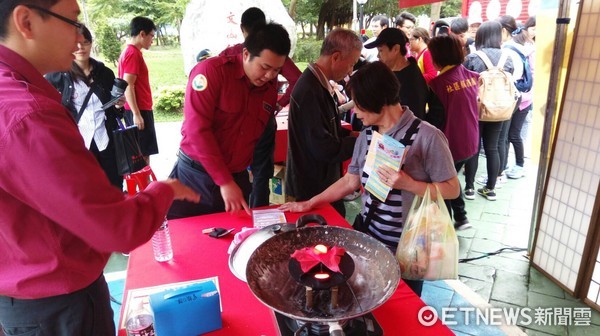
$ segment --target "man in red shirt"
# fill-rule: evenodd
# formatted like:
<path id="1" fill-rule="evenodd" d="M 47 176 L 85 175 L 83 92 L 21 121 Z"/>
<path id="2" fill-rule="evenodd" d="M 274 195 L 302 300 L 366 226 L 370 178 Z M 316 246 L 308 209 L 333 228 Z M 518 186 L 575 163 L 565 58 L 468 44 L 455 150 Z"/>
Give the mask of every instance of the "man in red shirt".
<path id="1" fill-rule="evenodd" d="M 182 127 L 182 139 L 177 161 L 170 176 L 179 178 L 202 195 L 202 202 L 198 204 L 182 201 L 174 202 L 169 211 L 169 218 L 177 218 L 224 211 L 237 211 L 243 209 L 249 213 L 247 201 L 251 188 L 247 168 L 252 161 L 254 148 L 276 108 L 277 98 L 277 87 L 274 81 L 284 64 L 290 49 L 290 41 L 287 31 L 280 25 L 272 23 L 255 28 L 245 40 L 243 52 L 232 56 L 221 56 L 210 58 L 199 63 L 192 69 L 186 90 L 184 108 L 184 121 Z"/>
<path id="2" fill-rule="evenodd" d="M 148 241 L 163 221 L 166 212 L 173 198 L 197 201 L 198 195 L 177 181 L 154 182 L 134 197 L 128 197 L 111 184 L 94 157 L 87 149 L 71 114 L 61 103 L 61 96 L 42 75 L 54 71 L 65 71 L 70 68 L 77 45 L 83 42 L 83 25 L 77 21 L 80 11 L 76 0 L 0 0 L 0 164 L 0 302 L 0 326 L 6 335 L 75 335 L 96 336 L 116 335 L 108 288 L 102 272 L 113 251 L 127 252 Z"/>
<path id="3" fill-rule="evenodd" d="M 125 116 L 130 124 L 134 124 L 138 126 L 140 137 L 140 148 L 147 162 L 149 163 L 149 156 L 158 153 L 158 149 L 152 107 L 152 97 L 147 66 L 142 55 L 141 49 L 149 49 L 153 41 L 156 31 L 156 27 L 152 20 L 144 17 L 136 17 L 131 20 L 130 27 L 131 41 L 119 57 L 118 68 L 118 76 L 128 82 L 128 86 L 125 92 L 125 96 L 127 101 L 125 105 Z"/>
<path id="4" fill-rule="evenodd" d="M 274 163 L 275 137 L 277 130 L 277 124 L 275 118 L 275 114 L 272 114 L 261 137 L 256 145 L 251 166 L 251 170 L 253 175 L 252 190 L 250 197 L 250 206 L 251 208 L 269 205 L 269 197 L 270 191 L 269 186 L 270 180 L 274 173 Z M 287 79 L 288 85 L 285 92 L 278 100 L 276 107 L 276 112 L 289 104 L 291 92 L 302 73 L 288 56 L 281 70 L 281 75 Z M 242 14 L 240 27 L 245 38 L 255 27 L 267 24 L 264 12 L 260 9 L 255 7 L 250 7 Z M 227 48 L 220 53 L 219 56 L 235 55 L 242 53 L 244 47 L 241 43 Z"/>

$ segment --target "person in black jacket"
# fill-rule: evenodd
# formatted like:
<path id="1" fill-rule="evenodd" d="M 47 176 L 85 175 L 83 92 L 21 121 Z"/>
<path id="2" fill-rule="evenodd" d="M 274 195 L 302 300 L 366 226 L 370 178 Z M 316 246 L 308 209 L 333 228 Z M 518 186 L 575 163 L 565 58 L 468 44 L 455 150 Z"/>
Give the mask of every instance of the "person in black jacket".
<path id="1" fill-rule="evenodd" d="M 297 82 L 291 95 L 288 125 L 288 149 L 285 180 L 285 191 L 290 200 L 305 201 L 318 194 L 340 179 L 342 175 L 342 162 L 351 158 L 356 139 L 349 131 L 342 128 L 338 108 L 338 100 L 330 81 L 337 82 L 353 72 L 353 67 L 359 60 L 362 44 L 359 36 L 350 30 L 337 28 L 329 33 L 323 42 L 320 55 L 314 63 L 310 63 Z M 342 215 L 346 214 L 342 199 L 331 204 Z"/>
<path id="2" fill-rule="evenodd" d="M 117 126 L 116 118 L 119 111 L 113 106 L 105 110 L 100 107 L 112 99 L 111 91 L 115 77 L 114 73 L 102 63 L 90 57 L 92 46 L 92 39 L 91 32 L 84 27 L 83 35 L 84 40 L 78 43 L 78 50 L 74 53 L 75 57 L 69 72 L 57 72 L 46 74 L 46 79 L 62 94 L 62 104 L 70 110 L 77 124 L 86 146 L 96 158 L 112 184 L 119 188 L 123 189 L 123 178 L 119 174 L 117 169 L 114 144 L 112 137 L 112 132 Z"/>

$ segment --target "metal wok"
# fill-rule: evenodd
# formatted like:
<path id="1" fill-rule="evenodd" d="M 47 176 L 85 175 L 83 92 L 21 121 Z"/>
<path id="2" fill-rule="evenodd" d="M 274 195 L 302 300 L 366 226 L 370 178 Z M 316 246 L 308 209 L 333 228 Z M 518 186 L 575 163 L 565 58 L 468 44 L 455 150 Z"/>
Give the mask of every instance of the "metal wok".
<path id="1" fill-rule="evenodd" d="M 269 238 L 256 249 L 249 259 L 246 270 L 246 278 L 251 291 L 263 304 L 284 315 L 297 320 L 313 323 L 334 325 L 338 322 L 358 317 L 369 312 L 383 304 L 396 290 L 400 277 L 400 269 L 394 255 L 384 244 L 365 234 L 351 229 L 327 226 L 325 220 L 320 215 L 305 215 L 298 219 L 296 230 L 280 233 Z M 289 273 L 288 264 L 292 253 L 296 250 L 318 244 L 343 247 L 355 262 L 355 271 L 345 284 L 340 285 L 337 309 L 331 309 L 326 298 L 313 309 L 306 309 L 305 287 L 294 280 Z M 323 226 L 303 227 L 308 223 L 318 223 Z"/>

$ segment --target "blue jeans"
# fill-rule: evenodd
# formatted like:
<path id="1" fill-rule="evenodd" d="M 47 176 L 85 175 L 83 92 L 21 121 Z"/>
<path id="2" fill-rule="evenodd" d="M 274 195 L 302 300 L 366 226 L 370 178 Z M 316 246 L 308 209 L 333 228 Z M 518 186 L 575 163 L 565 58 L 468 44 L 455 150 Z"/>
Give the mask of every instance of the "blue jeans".
<path id="1" fill-rule="evenodd" d="M 115 335 L 114 314 L 110 304 L 110 296 L 107 284 L 102 274 L 97 280 L 87 287 L 73 293 L 38 299 L 16 299 L 0 295 L 0 321 L 5 335 L 73 335 L 98 336 Z"/>

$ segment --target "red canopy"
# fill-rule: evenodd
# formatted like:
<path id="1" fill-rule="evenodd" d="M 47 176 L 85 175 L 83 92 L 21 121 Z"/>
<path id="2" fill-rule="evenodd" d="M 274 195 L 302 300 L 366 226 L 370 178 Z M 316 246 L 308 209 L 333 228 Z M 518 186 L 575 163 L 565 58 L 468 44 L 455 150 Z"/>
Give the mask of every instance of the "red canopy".
<path id="1" fill-rule="evenodd" d="M 423 5 L 438 2 L 440 2 L 440 0 L 399 0 L 398 3 L 399 8 L 405 8 Z"/>

